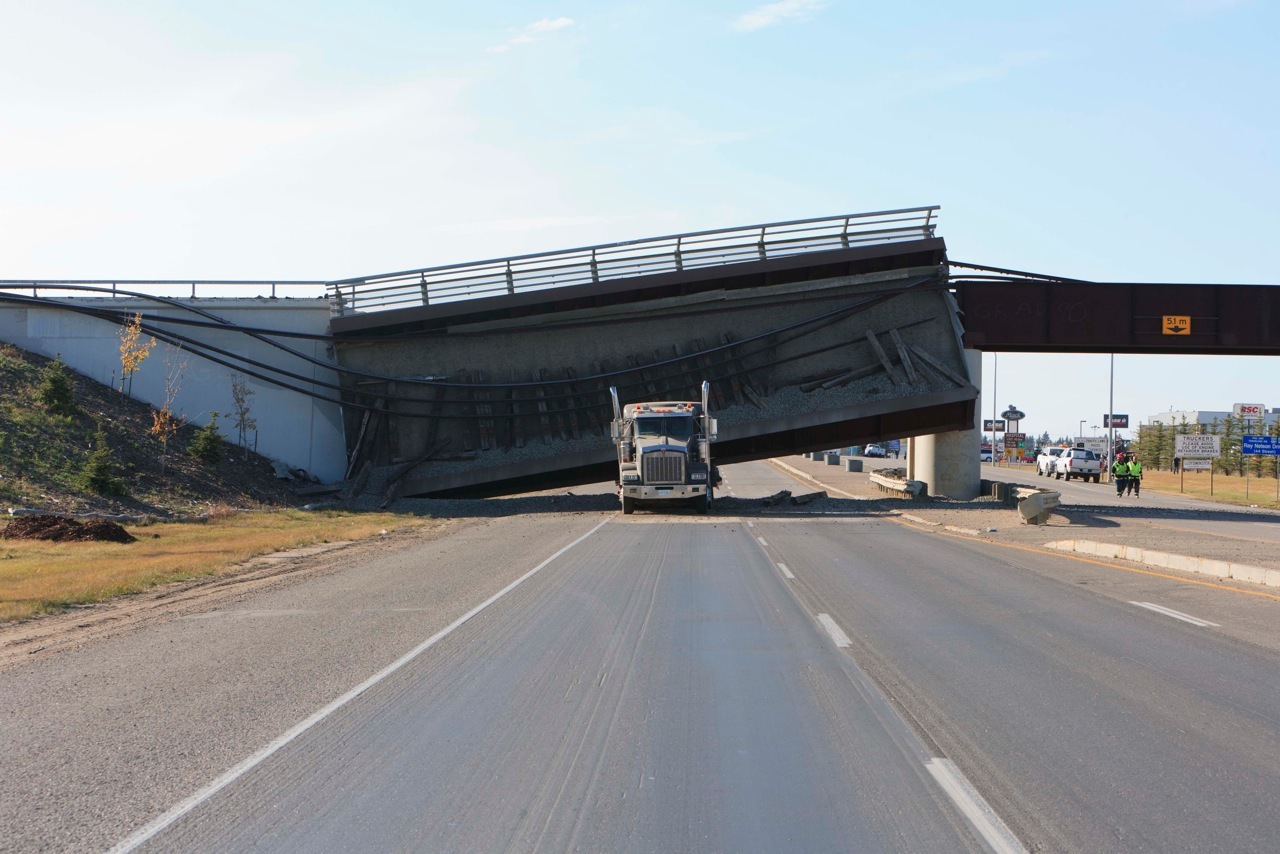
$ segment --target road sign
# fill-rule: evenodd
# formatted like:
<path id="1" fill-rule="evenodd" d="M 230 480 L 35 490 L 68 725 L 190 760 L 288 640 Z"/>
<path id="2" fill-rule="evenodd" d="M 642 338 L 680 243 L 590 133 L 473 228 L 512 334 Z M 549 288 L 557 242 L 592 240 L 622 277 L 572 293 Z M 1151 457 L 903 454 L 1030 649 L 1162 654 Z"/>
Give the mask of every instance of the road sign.
<path id="1" fill-rule="evenodd" d="M 1026 438 L 1024 433 L 1005 433 L 1004 438 L 1004 445 L 1006 450 L 1012 450 L 1024 447 Z"/>
<path id="2" fill-rule="evenodd" d="M 1210 470 L 1212 466 L 1212 460 L 1208 459 L 1186 459 L 1182 461 L 1182 469 L 1186 471 L 1206 470 Z"/>
<path id="3" fill-rule="evenodd" d="M 1080 437 L 1077 443 L 1083 445 L 1086 449 L 1091 451 L 1100 456 L 1106 452 L 1106 437 Z"/>
<path id="4" fill-rule="evenodd" d="M 1267 455 L 1280 456 L 1280 437 L 1268 436 L 1259 436 L 1243 435 L 1242 440 L 1242 455 Z"/>
<path id="5" fill-rule="evenodd" d="M 1162 334 L 1167 335 L 1189 335 L 1191 331 L 1191 316 L 1176 316 L 1164 315 L 1162 323 Z"/>
<path id="6" fill-rule="evenodd" d="M 1110 415 L 1104 414 L 1103 419 L 1103 428 L 1110 428 L 1127 429 L 1129 426 L 1129 418 L 1128 414 L 1112 414 Z"/>
<path id="7" fill-rule="evenodd" d="M 984 422 L 983 430 L 988 432 L 995 431 L 1005 431 L 1006 427 L 1006 421 L 1002 419 L 993 420 L 991 419 L 985 419 Z"/>
<path id="8" fill-rule="evenodd" d="M 1236 416 L 1244 418 L 1253 419 L 1263 418 L 1266 413 L 1266 407 L 1262 404 L 1248 404 L 1238 403 L 1233 406 L 1233 412 Z"/>
<path id="9" fill-rule="evenodd" d="M 1175 455 L 1184 458 L 1188 457 L 1215 458 L 1220 456 L 1220 436 L 1211 434 L 1181 434 L 1175 436 Z"/>
<path id="10" fill-rule="evenodd" d="M 1025 419 L 1026 414 L 1010 404 L 1008 409 L 1001 413 L 1001 416 L 1005 419 L 1013 421 L 1019 421 Z"/>

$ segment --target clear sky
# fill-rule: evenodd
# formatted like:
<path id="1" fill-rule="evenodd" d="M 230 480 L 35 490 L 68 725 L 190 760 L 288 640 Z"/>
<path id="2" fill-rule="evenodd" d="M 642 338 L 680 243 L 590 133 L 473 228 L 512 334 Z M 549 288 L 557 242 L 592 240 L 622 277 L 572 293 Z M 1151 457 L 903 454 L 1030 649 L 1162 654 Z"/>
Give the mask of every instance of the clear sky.
<path id="1" fill-rule="evenodd" d="M 1127 3 L 927 2 L 585 2 L 394 3 L 390 2 L 42 2 L 6 3 L 0 71 L 0 278 L 336 278 L 699 229 L 931 204 L 942 205 L 940 228 L 952 259 L 1096 280 L 1280 283 L 1272 245 L 1280 231 L 1280 49 L 1280 4 L 1256 0 L 1141 0 Z M 1280 372 L 1274 359 L 1121 356 L 1116 358 L 1116 411 L 1140 418 L 1166 409 L 1226 409 L 1238 401 L 1280 406 Z M 1100 422 L 1107 405 L 1107 356 L 1003 355 L 1000 360 L 998 397 L 1027 411 L 1026 431 L 1065 433 Z"/>

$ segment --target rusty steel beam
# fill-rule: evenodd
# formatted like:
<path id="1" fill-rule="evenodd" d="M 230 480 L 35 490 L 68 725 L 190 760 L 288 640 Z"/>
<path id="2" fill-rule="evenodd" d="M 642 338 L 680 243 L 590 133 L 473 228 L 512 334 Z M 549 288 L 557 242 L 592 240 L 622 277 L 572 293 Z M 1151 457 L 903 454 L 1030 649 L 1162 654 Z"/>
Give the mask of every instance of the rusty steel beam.
<path id="1" fill-rule="evenodd" d="M 967 349 L 998 352 L 1280 355 L 1280 285 L 1129 283 L 1097 283 L 1074 281 L 985 280 L 956 278 L 950 282 L 962 313 L 963 341 Z M 1185 334 L 1170 334 L 1164 329 L 1167 317 L 1190 318 Z"/>

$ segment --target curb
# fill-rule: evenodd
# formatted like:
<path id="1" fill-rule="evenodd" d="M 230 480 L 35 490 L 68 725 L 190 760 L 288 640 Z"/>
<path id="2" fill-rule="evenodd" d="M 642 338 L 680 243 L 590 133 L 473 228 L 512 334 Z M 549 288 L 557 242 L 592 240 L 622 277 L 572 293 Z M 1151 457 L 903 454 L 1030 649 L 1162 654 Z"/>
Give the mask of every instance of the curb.
<path id="1" fill-rule="evenodd" d="M 1063 540 L 1044 544 L 1044 548 L 1093 555 L 1098 557 L 1122 559 L 1158 567 L 1179 570 L 1274 587 L 1280 587 L 1280 570 L 1219 560 L 1167 553 L 1149 549 L 1083 540 Z"/>

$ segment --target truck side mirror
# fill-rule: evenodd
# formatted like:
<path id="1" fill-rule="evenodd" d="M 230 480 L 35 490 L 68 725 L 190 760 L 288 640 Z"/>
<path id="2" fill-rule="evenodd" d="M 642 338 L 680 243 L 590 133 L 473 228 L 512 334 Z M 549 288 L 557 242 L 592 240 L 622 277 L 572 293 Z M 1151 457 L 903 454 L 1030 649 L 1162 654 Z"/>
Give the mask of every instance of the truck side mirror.
<path id="1" fill-rule="evenodd" d="M 621 438 L 620 423 L 619 421 L 611 421 L 611 438 L 616 443 Z"/>

